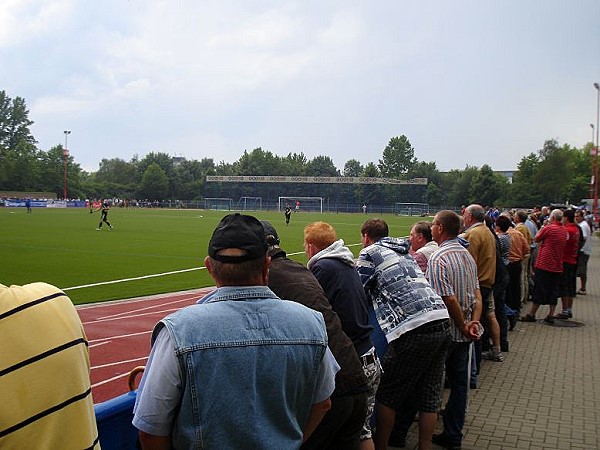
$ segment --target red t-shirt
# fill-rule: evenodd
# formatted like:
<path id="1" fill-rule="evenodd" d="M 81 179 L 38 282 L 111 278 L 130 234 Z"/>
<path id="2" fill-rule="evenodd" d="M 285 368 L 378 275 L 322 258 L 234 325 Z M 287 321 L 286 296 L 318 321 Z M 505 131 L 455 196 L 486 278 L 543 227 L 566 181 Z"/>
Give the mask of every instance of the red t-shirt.
<path id="1" fill-rule="evenodd" d="M 578 226 L 574 223 L 567 222 L 564 227 L 568 234 L 568 238 L 565 245 L 563 257 L 563 262 L 570 264 L 577 264 L 577 259 L 579 247 L 579 237 L 580 231 Z"/>
<path id="2" fill-rule="evenodd" d="M 534 268 L 556 273 L 562 273 L 563 269 L 563 258 L 565 246 L 568 238 L 568 234 L 561 222 L 553 222 L 541 228 L 535 237 L 535 241 L 539 243 L 539 247 L 537 259 Z"/>

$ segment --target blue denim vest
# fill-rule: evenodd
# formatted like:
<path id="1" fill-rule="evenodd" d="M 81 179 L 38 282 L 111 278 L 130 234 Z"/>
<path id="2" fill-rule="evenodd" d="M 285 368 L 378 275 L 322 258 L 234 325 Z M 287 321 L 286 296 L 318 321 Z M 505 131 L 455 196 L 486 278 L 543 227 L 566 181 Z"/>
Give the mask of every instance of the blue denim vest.
<path id="1" fill-rule="evenodd" d="M 317 380 L 317 372 L 327 345 L 327 337 L 322 315 L 297 303 L 281 300 L 266 286 L 220 288 L 201 300 L 195 305 L 183 309 L 162 320 L 155 329 L 154 338 L 163 325 L 169 330 L 179 362 L 183 383 L 183 392 L 172 435 L 172 446 L 177 449 L 291 449 L 300 447 L 303 435 L 302 430 L 308 417 Z"/>

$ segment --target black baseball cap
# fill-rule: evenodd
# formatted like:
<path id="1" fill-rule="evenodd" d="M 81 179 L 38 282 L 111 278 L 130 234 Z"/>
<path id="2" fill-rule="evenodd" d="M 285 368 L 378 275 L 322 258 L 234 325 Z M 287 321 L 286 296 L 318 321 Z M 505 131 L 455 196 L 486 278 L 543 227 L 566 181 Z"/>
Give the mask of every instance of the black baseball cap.
<path id="1" fill-rule="evenodd" d="M 279 245 L 280 241 L 280 240 L 277 233 L 275 229 L 271 223 L 265 220 L 261 220 L 261 223 L 264 229 L 264 234 L 265 234 L 268 245 Z"/>
<path id="2" fill-rule="evenodd" d="M 236 213 L 225 216 L 219 223 L 214 231 L 208 246 L 208 253 L 210 257 L 218 261 L 229 263 L 239 263 L 259 258 L 265 256 L 268 248 L 263 226 L 259 220 L 252 216 Z M 231 248 L 235 248 L 245 250 L 245 254 L 238 256 L 220 255 L 219 251 Z"/>

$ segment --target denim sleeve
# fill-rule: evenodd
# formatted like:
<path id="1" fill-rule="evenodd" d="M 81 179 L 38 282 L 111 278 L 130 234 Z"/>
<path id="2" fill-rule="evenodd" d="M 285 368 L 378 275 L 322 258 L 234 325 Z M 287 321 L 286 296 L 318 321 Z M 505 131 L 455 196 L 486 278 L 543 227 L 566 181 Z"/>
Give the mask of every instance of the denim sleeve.
<path id="1" fill-rule="evenodd" d="M 335 388 L 335 377 L 340 368 L 329 348 L 327 347 L 322 359 L 317 375 L 317 384 L 313 396 L 312 405 L 323 401 L 330 397 Z"/>
<path id="2" fill-rule="evenodd" d="M 171 432 L 174 418 L 182 393 L 182 386 L 178 363 L 170 336 L 167 329 L 163 327 L 159 333 L 153 346 L 142 378 L 138 389 L 132 423 L 137 429 L 149 434 L 159 436 L 168 436 Z"/>

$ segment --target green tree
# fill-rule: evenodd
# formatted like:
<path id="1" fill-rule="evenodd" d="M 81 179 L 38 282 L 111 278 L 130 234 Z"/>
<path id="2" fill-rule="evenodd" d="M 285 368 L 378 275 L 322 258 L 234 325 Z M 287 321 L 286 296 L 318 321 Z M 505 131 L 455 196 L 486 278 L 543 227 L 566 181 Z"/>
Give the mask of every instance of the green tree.
<path id="1" fill-rule="evenodd" d="M 402 135 L 403 136 L 391 138 L 388 144 L 383 151 L 382 157 L 379 161 L 378 167 L 382 177 L 389 178 L 397 178 L 402 179 L 409 170 L 413 167 L 416 162 L 414 154 L 414 150 L 410 142 L 406 136 Z"/>
<path id="2" fill-rule="evenodd" d="M 539 187 L 536 182 L 534 177 L 537 171 L 540 159 L 534 152 L 522 158 L 518 165 L 517 170 L 513 175 L 513 179 L 509 191 L 508 205 L 516 207 L 531 207 L 542 202 Z"/>
<path id="3" fill-rule="evenodd" d="M 367 204 L 367 205 L 380 204 L 382 195 L 381 185 L 371 184 L 360 184 L 355 190 L 355 195 L 359 202 Z M 373 162 L 369 162 L 364 168 L 361 177 L 370 178 L 379 178 L 381 175 L 378 168 Z"/>
<path id="4" fill-rule="evenodd" d="M 168 198 L 169 188 L 169 180 L 166 173 L 158 163 L 152 162 L 147 168 L 142 177 L 140 188 L 140 194 L 142 198 L 152 201 L 157 200 L 162 200 Z"/>
<path id="5" fill-rule="evenodd" d="M 571 148 L 567 145 L 560 147 L 555 139 L 545 141 L 543 148 L 539 152 L 540 162 L 533 178 L 542 195 L 541 201 L 545 204 L 554 202 L 561 203 L 567 201 L 568 190 L 565 185 L 571 180 L 574 175 L 574 165 L 571 159 L 572 153 Z"/>
<path id="6" fill-rule="evenodd" d="M 499 200 L 503 198 L 506 189 L 508 185 L 508 181 L 503 175 L 494 173 L 490 165 L 484 164 L 473 177 L 471 181 L 469 193 L 468 203 L 477 203 L 486 206 L 493 206 L 498 205 Z"/>
<path id="7" fill-rule="evenodd" d="M 200 161 L 195 160 L 189 161 L 184 161 L 175 167 L 176 187 L 176 198 L 184 200 L 200 199 L 204 190 L 206 176 L 215 172 L 214 160 L 205 158 Z"/>
<path id="8" fill-rule="evenodd" d="M 96 189 L 91 189 L 94 191 L 100 191 L 100 195 L 96 196 L 88 192 L 88 196 L 97 197 L 102 197 L 133 198 L 137 190 L 138 184 L 136 181 L 137 177 L 137 161 L 128 162 L 119 158 L 108 159 L 104 158 L 99 165 L 99 170 L 95 172 L 92 179 L 96 185 Z"/>
<path id="9" fill-rule="evenodd" d="M 265 151 L 259 147 L 249 153 L 245 151 L 240 159 L 234 164 L 236 173 L 239 175 L 249 176 L 247 175 L 278 175 L 282 174 L 282 170 L 278 157 L 274 156 L 270 151 Z"/>
<path id="10" fill-rule="evenodd" d="M 448 204 L 456 206 L 471 203 L 470 188 L 473 179 L 478 173 L 478 169 L 475 167 L 467 165 L 463 171 L 457 169 L 451 170 L 448 174 L 449 179 L 451 182 L 450 190 L 448 196 Z"/>
<path id="11" fill-rule="evenodd" d="M 169 198 L 171 193 L 173 190 L 172 183 L 174 179 L 174 169 L 173 158 L 168 154 L 161 152 L 150 152 L 137 163 L 138 183 L 141 182 L 142 178 L 149 166 L 155 163 L 162 169 L 167 177 L 169 188 L 167 194 L 161 198 Z"/>
<path id="12" fill-rule="evenodd" d="M 407 179 L 420 178 L 427 178 L 428 182 L 427 186 L 411 185 L 405 187 L 407 194 L 413 201 L 426 203 L 437 206 L 441 205 L 445 203 L 445 192 L 441 187 L 443 184 L 443 175 L 438 169 L 435 162 L 431 162 L 417 161 L 408 172 Z"/>
<path id="13" fill-rule="evenodd" d="M 360 177 L 364 170 L 364 168 L 359 161 L 354 159 L 350 159 L 345 163 L 343 173 L 344 177 Z"/>
<path id="14" fill-rule="evenodd" d="M 35 146 L 36 142 L 31 133 L 29 128 L 34 122 L 29 119 L 29 113 L 24 99 L 20 97 L 12 99 L 7 95 L 5 91 L 0 91 L 0 158 L 8 149 L 16 150 L 19 143 L 24 142 Z"/>
<path id="15" fill-rule="evenodd" d="M 317 156 L 308 162 L 306 170 L 308 176 L 317 176 L 332 177 L 341 176 L 338 170 L 335 166 L 332 159 L 328 156 Z"/>
<path id="16" fill-rule="evenodd" d="M 16 147 L 5 151 L 0 163 L 0 187 L 5 190 L 24 191 L 32 191 L 37 190 L 41 187 L 40 182 L 40 172 L 39 153 L 33 144 L 30 144 L 25 141 L 20 141 Z"/>
<path id="17" fill-rule="evenodd" d="M 293 176 L 302 176 L 306 174 L 307 167 L 308 161 L 305 155 L 301 152 L 299 153 L 288 153 L 288 155 L 282 159 L 282 175 Z"/>

